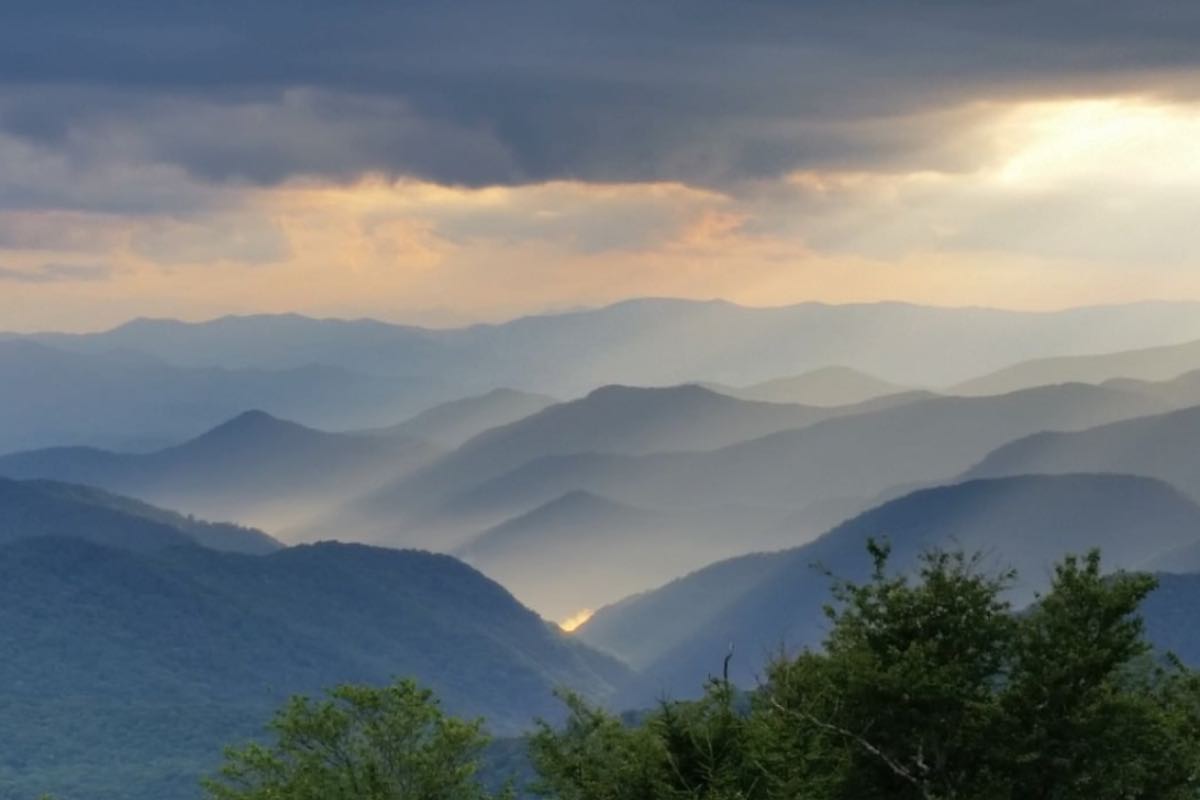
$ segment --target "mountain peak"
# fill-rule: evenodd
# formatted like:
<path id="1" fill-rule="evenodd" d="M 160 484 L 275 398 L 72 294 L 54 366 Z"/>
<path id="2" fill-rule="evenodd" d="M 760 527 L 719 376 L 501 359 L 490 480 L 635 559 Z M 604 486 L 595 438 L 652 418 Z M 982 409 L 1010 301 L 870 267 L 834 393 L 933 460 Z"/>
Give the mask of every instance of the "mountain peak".
<path id="1" fill-rule="evenodd" d="M 213 433 L 224 430 L 235 430 L 240 431 L 249 430 L 280 429 L 308 429 L 301 425 L 281 419 L 261 409 L 252 409 L 243 412 L 223 423 L 209 432 Z"/>
<path id="2" fill-rule="evenodd" d="M 791 376 L 781 377 L 733 390 L 732 395 L 746 399 L 773 402 L 788 402 L 806 405 L 827 406 L 853 405 L 884 396 L 904 392 L 907 388 L 884 380 L 858 369 L 842 365 L 830 365 Z"/>
<path id="3" fill-rule="evenodd" d="M 671 386 L 649 387 L 633 386 L 621 384 L 610 384 L 596 388 L 584 397 L 582 401 L 615 401 L 638 402 L 646 400 L 668 400 L 675 401 L 693 398 L 703 398 L 720 402 L 728 399 L 720 394 L 695 383 L 687 383 Z"/>
<path id="4" fill-rule="evenodd" d="M 565 514 L 618 512 L 627 513 L 635 511 L 630 507 L 585 489 L 576 489 L 567 492 L 539 508 L 529 513 L 527 517 Z"/>
<path id="5" fill-rule="evenodd" d="M 226 426 L 249 428 L 274 427 L 307 428 L 297 423 L 291 422 L 275 416 L 268 412 L 260 409 L 253 409 L 242 412 L 217 428 Z"/>
<path id="6" fill-rule="evenodd" d="M 232 423 L 245 424 L 260 424 L 264 422 L 275 421 L 280 421 L 268 412 L 260 409 L 252 409 L 241 413 L 232 419 Z"/>
<path id="7" fill-rule="evenodd" d="M 254 409 L 243 412 L 179 446 L 179 448 L 193 448 L 199 446 L 236 446 L 258 445 L 267 442 L 328 435 L 291 421 L 281 419 L 261 410 Z"/>

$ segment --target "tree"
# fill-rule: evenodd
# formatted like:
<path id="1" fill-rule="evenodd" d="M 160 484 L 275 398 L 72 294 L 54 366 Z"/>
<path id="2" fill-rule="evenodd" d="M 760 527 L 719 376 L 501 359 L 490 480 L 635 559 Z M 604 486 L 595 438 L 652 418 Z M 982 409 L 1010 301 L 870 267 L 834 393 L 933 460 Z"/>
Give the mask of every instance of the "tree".
<path id="1" fill-rule="evenodd" d="M 687 799 L 697 800 L 1173 800 L 1196 797 L 1200 786 L 1200 678 L 1173 660 L 1150 653 L 1136 611 L 1155 583 L 1149 575 L 1104 575 L 1098 553 L 1062 561 L 1049 590 L 1031 608 L 1015 613 L 1004 599 L 1013 573 L 989 574 L 979 557 L 936 551 L 924 554 L 913 577 L 888 573 L 888 548 L 873 542 L 868 546 L 875 568 L 866 583 L 837 582 L 828 614 L 832 627 L 823 649 L 776 659 L 768 668 L 766 683 L 739 706 L 728 683 L 714 681 L 701 701 L 666 703 L 633 726 L 573 700 L 569 725 L 559 731 L 544 725 L 533 740 L 532 752 L 544 795 L 562 800 Z"/>
<path id="2" fill-rule="evenodd" d="M 874 798 L 969 798 L 979 800 L 997 796 L 995 736 L 1003 716 L 995 689 L 1014 639 L 1016 624 L 1003 594 L 1013 575 L 993 576 L 980 569 L 980 558 L 937 550 L 923 555 L 915 583 L 906 576 L 889 576 L 886 570 L 889 548 L 871 542 L 868 549 L 875 563 L 871 581 L 861 585 L 841 581 L 834 586 L 835 605 L 825 610 L 833 625 L 822 654 L 809 653 L 771 665 L 759 702 L 760 720 L 775 736 L 808 753 L 809 782 L 822 784 L 822 793 L 833 797 Z"/>
<path id="3" fill-rule="evenodd" d="M 562 696 L 570 715 L 561 731 L 541 721 L 529 744 L 530 757 L 539 778 L 534 790 L 540 795 L 568 800 L 638 800 L 642 798 L 665 797 L 668 788 L 665 778 L 665 748 L 650 729 L 644 726 L 628 725 L 604 710 L 592 706 L 573 693 L 565 692 Z"/>
<path id="4" fill-rule="evenodd" d="M 1148 798 L 1194 798 L 1199 773 L 1196 678 L 1176 662 L 1161 663 L 1152 658 L 1136 609 L 1157 584 L 1151 576 L 1140 574 L 1103 575 L 1098 551 L 1081 558 L 1069 557 L 1056 568 L 1052 590 L 1022 617 L 1010 673 L 1001 696 L 1009 721 L 1008 741 L 1014 795 L 1034 800 Z"/>
<path id="5" fill-rule="evenodd" d="M 754 768 L 750 765 L 745 715 L 737 710 L 737 692 L 726 680 L 713 680 L 703 699 L 695 702 L 665 702 L 644 717 L 634 726 L 569 694 L 565 698 L 571 715 L 562 730 L 542 722 L 530 741 L 530 758 L 541 779 L 534 788 L 539 795 L 567 800 L 645 800 L 649 798 L 670 798 L 674 800 L 743 800 L 765 796 L 755 792 Z"/>
<path id="6" fill-rule="evenodd" d="M 407 680 L 382 688 L 343 685 L 332 690 L 323 701 L 294 696 L 269 725 L 275 741 L 270 745 L 254 744 L 226 751 L 226 762 L 217 775 L 203 783 L 208 796 L 214 800 L 480 800 L 490 797 L 476 778 L 477 759 L 487 740 L 478 721 L 465 722 L 443 714 L 431 692 Z"/>

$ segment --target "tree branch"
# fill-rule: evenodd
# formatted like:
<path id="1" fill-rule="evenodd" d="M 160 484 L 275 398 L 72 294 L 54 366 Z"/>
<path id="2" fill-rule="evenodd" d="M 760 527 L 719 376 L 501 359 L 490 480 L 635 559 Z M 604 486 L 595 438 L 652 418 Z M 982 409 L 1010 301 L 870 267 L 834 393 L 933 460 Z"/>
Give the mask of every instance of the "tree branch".
<path id="1" fill-rule="evenodd" d="M 925 800 L 937 800 L 929 788 L 926 780 L 914 774 L 901 763 L 860 735 L 845 728 L 820 719 L 809 712 L 785 707 L 774 698 L 769 701 L 778 711 L 796 716 L 821 729 L 853 741 L 866 752 L 879 760 L 898 777 L 908 782 L 919 791 Z"/>

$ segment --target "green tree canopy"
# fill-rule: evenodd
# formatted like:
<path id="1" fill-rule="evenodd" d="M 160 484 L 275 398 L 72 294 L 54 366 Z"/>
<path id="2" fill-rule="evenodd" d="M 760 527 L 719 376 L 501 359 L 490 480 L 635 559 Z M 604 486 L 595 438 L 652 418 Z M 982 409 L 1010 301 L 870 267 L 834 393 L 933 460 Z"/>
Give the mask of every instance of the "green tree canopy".
<path id="1" fill-rule="evenodd" d="M 927 553 L 913 576 L 888 572 L 888 548 L 871 542 L 874 573 L 865 583 L 836 582 L 828 614 L 830 631 L 823 648 L 773 660 L 759 689 L 742 694 L 726 679 L 712 679 L 702 700 L 666 703 L 635 718 L 619 718 L 568 693 L 566 725 L 541 724 L 528 743 L 539 795 L 557 800 L 1188 800 L 1200 797 L 1200 678 L 1172 659 L 1151 653 L 1137 611 L 1156 581 L 1141 574 L 1104 575 L 1097 552 L 1058 564 L 1050 590 L 1029 609 L 1014 611 L 1004 599 L 1015 574 L 988 572 L 979 557 L 939 551 Z M 485 740 L 479 724 L 444 716 L 430 692 L 404 680 L 384 689 L 341 686 L 319 701 L 295 697 L 272 721 L 273 743 L 229 750 L 224 768 L 204 785 L 211 800 L 487 800 L 490 796 L 476 775 Z"/>
<path id="2" fill-rule="evenodd" d="M 1103 575 L 1099 554 L 1067 559 L 1057 567 L 1051 589 L 1030 609 L 1016 613 L 1003 598 L 1015 575 L 988 573 L 979 557 L 938 551 L 926 554 L 915 576 L 892 576 L 887 569 L 888 548 L 871 543 L 875 569 L 869 582 L 836 584 L 829 616 L 831 629 L 823 649 L 773 661 L 765 682 L 742 708 L 728 683 L 714 680 L 702 701 L 665 703 L 633 727 L 571 698 L 571 719 L 563 729 L 543 725 L 531 740 L 531 757 L 541 777 L 540 793 L 563 800 L 623 800 L 627 798 L 686 798 L 712 800 L 1018 800 L 1170 800 L 1196 797 L 1200 784 L 1200 681 L 1179 664 L 1151 657 L 1136 611 L 1155 581 L 1141 574 Z"/>
<path id="3" fill-rule="evenodd" d="M 487 741 L 478 721 L 466 722 L 445 715 L 430 692 L 406 680 L 384 688 L 339 686 L 320 701 L 295 696 L 269 725 L 275 741 L 227 750 L 225 763 L 216 777 L 204 782 L 206 793 L 213 800 L 485 800 L 490 797 L 476 777 L 478 757 Z"/>

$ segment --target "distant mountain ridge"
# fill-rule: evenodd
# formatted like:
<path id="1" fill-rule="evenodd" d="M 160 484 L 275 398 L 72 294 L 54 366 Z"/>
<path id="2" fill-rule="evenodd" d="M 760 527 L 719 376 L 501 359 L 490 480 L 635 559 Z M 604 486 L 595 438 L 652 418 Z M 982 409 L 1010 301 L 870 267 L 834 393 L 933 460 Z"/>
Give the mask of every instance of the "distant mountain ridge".
<path id="1" fill-rule="evenodd" d="M 1042 473 L 1049 474 L 1086 471 L 1138 474 L 1163 479 L 1200 500 L 1200 405 L 1178 411 L 1117 422 L 1076 432 L 1040 433 L 1016 440 L 990 452 L 964 475 L 969 478 L 997 477 L 1015 474 Z"/>
<path id="2" fill-rule="evenodd" d="M 1017 364 L 958 384 L 950 391 L 968 395 L 980 395 L 1004 393 L 1040 385 L 1070 382 L 1099 383 L 1116 379 L 1130 379 L 1148 381 L 1168 381 L 1185 373 L 1200 369 L 1200 340 L 1178 344 L 1101 354 L 1041 358 Z"/>
<path id="3" fill-rule="evenodd" d="M 368 320 L 319 320 L 293 314 L 228 317 L 197 323 L 141 319 L 99 334 L 0 334 L 0 385 L 13 388 L 0 396 L 0 452 L 51 446 L 84 445 L 121 450 L 151 450 L 182 440 L 245 409 L 255 408 L 325 430 L 371 429 L 391 425 L 423 409 L 506 386 L 518 391 L 572 398 L 606 385 L 656 386 L 701 383 L 751 387 L 765 399 L 812 400 L 815 406 L 876 394 L 879 381 L 902 386 L 942 387 L 1035 359 L 1138 349 L 1200 339 L 1200 304 L 1150 303 L 1033 313 L 970 308 L 923 307 L 900 303 L 829 305 L 814 303 L 774 308 L 748 308 L 729 303 L 652 299 L 632 300 L 597 309 L 522 318 L 503 323 L 452 329 L 427 329 Z M 774 382 L 782 376 L 805 376 L 804 387 Z"/>
<path id="4" fill-rule="evenodd" d="M 910 392 L 911 388 L 880 379 L 861 371 L 847 367 L 831 366 L 806 372 L 800 375 L 776 378 L 748 386 L 736 387 L 712 384 L 710 388 L 742 399 L 830 407 L 858 404 L 879 398 Z"/>
<path id="5" fill-rule="evenodd" d="M 1022 576 L 1012 595 L 1019 602 L 1027 602 L 1047 583 L 1049 565 L 1063 555 L 1101 547 L 1109 569 L 1138 567 L 1157 555 L 1200 541 L 1200 507 L 1168 484 L 1150 478 L 1112 475 L 1063 475 L 979 480 L 917 492 L 884 504 L 838 526 L 812 543 L 790 550 L 720 562 L 660 588 L 598 612 L 577 634 L 585 641 L 623 656 L 644 669 L 639 697 L 652 697 L 661 690 L 693 693 L 734 642 L 739 655 L 733 673 L 741 682 L 751 682 L 765 655 L 785 644 L 789 649 L 820 643 L 824 631 L 821 607 L 828 600 L 829 580 L 814 564 L 840 578 L 864 580 L 870 565 L 863 546 L 869 536 L 889 541 L 893 549 L 892 568 L 908 570 L 923 547 L 938 546 L 985 552 L 992 568 L 1015 566 Z"/>
<path id="6" fill-rule="evenodd" d="M 122 450 L 156 449 L 184 440 L 249 408 L 261 408 L 277 415 L 332 429 L 372 426 L 389 423 L 428 404 L 452 390 L 433 381 L 358 374 L 336 365 L 303 365 L 282 369 L 270 368 L 180 367 L 136 351 L 125 350 L 79 353 L 24 339 L 0 340 L 0 453 L 51 446 L 87 445 Z"/>
<path id="7" fill-rule="evenodd" d="M 1200 665 L 1200 636 L 1196 635 L 1195 616 L 1196 610 L 1200 605 L 1200 574 L 1166 574 L 1160 573 L 1156 575 L 1158 587 L 1144 602 L 1140 613 L 1144 620 L 1147 637 L 1160 650 L 1170 652 L 1179 657 L 1184 663 L 1194 667 Z"/>
<path id="8" fill-rule="evenodd" d="M 526 604 L 553 619 L 563 620 L 585 609 L 594 609 L 693 570 L 715 560 L 744 552 L 744 543 L 734 532 L 749 525 L 767 526 L 778 515 L 749 513 L 742 509 L 716 509 L 693 512 L 653 510 L 634 507 L 583 490 L 569 492 L 537 508 L 481 532 L 453 553 L 508 587 Z"/>
<path id="9" fill-rule="evenodd" d="M 363 432 L 374 435 L 392 435 L 425 440 L 445 448 L 457 447 L 484 431 L 512 423 L 541 411 L 559 401 L 547 396 L 503 388 L 497 388 L 485 394 L 446 402 L 425 410 L 398 424 Z"/>
<path id="10" fill-rule="evenodd" d="M 619 453 L 554 454 L 531 460 L 502 475 L 484 480 L 446 503 L 469 519 L 518 513 L 574 490 L 584 490 L 630 505 L 647 508 L 688 509 L 735 506 L 796 511 L 819 506 L 858 507 L 892 487 L 949 480 L 968 469 L 993 448 L 1042 429 L 1072 430 L 1161 412 L 1173 405 L 1156 396 L 1080 384 L 1033 389 L 992 398 L 934 397 L 862 414 L 841 416 L 705 452 L 663 452 L 638 455 Z M 408 488 L 410 498 L 426 497 L 437 485 L 432 469 Z M 822 532 L 821 528 L 796 531 L 797 542 Z M 815 515 L 819 524 L 829 524 L 824 513 Z M 463 477 L 451 486 L 470 483 Z"/>
<path id="11" fill-rule="evenodd" d="M 0 456 L 0 475 L 15 478 L 43 478 L 96 486 L 209 517 L 233 518 L 278 530 L 292 520 L 305 519 L 318 498 L 332 503 L 337 496 L 383 482 L 431 459 L 438 452 L 428 443 L 396 437 L 380 437 L 327 433 L 276 418 L 260 410 L 244 413 L 183 444 L 149 453 L 126 454 L 90 448 L 53 448 Z"/>
<path id="12" fill-rule="evenodd" d="M 415 531 L 421 514 L 439 512 L 446 500 L 540 458 L 581 453 L 602 457 L 607 454 L 640 455 L 659 451 L 706 450 L 784 430 L 805 427 L 816 422 L 855 412 L 855 406 L 832 409 L 743 401 L 692 384 L 660 388 L 605 386 L 577 400 L 553 405 L 514 423 L 485 431 L 422 470 L 366 495 L 339 513 L 346 519 L 361 518 L 368 538 L 381 521 L 390 527 L 399 519 L 407 519 L 406 530 Z M 482 522 L 472 518 L 466 529 L 473 532 L 519 512 L 504 509 L 489 512 Z M 398 542 L 372 538 L 376 541 L 426 546 L 437 546 L 423 540 Z M 538 505 L 570 490 L 569 488 L 542 499 Z"/>
<path id="13" fill-rule="evenodd" d="M 280 549 L 282 545 L 260 531 L 224 523 L 209 523 L 90 487 L 40 480 L 17 481 L 0 478 L 0 544 L 32 538 L 78 538 L 106 546 L 146 553 L 184 546 L 203 546 L 211 549 L 248 554 L 267 554 Z"/>
<path id="14" fill-rule="evenodd" d="M 319 320 L 294 315 L 230 317 L 199 323 L 141 319 L 101 334 L 40 334 L 34 340 L 84 352 L 140 351 L 177 365 L 284 368 L 326 363 L 369 374 L 432 378 L 457 386 L 459 395 L 503 386 L 572 397 L 608 383 L 643 385 L 709 380 L 740 386 L 838 364 L 909 385 L 947 385 L 1033 358 L 1135 349 L 1200 338 L 1200 324 L 1194 303 L 1151 303 L 1071 309 L 1057 312 L 1018 312 L 987 309 L 925 307 L 899 303 L 830 305 L 810 303 L 770 308 L 750 308 L 726 302 L 643 298 L 590 310 L 526 317 L 502 323 L 441 330 L 389 324 L 371 320 Z"/>
<path id="15" fill-rule="evenodd" d="M 585 491 L 575 491 L 567 494 L 533 511 L 484 532 L 459 549 L 458 553 L 467 558 L 486 558 L 503 552 L 514 547 L 541 547 L 548 544 L 539 534 L 545 532 L 553 533 L 577 520 L 591 520 L 598 516 L 610 516 L 621 526 L 629 526 L 657 520 L 658 515 L 618 503 Z"/>

